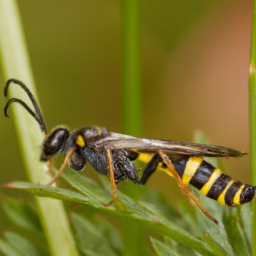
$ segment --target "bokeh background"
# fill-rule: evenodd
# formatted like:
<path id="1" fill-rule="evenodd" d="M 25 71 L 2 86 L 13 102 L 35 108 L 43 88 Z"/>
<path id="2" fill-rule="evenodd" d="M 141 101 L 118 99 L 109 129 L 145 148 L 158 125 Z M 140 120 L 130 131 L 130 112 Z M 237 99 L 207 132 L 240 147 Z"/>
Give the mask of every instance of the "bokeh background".
<path id="1" fill-rule="evenodd" d="M 180 1 L 170 0 L 148 1 L 141 1 L 141 37 L 143 132 L 143 137 L 192 141 L 195 129 L 199 129 L 206 133 L 213 144 L 229 147 L 249 152 L 248 89 L 248 79 L 252 4 L 252 0 L 224 0 L 220 1 L 208 0 L 184 0 Z M 121 39 L 120 35 L 121 27 L 120 1 L 111 0 L 88 1 L 84 0 L 68 1 L 70 0 L 40 1 L 18 0 L 33 72 L 43 113 L 49 129 L 60 124 L 66 124 L 72 129 L 80 126 L 94 124 L 107 127 L 110 131 L 121 132 Z M 0 114 L 0 146 L 1 165 L 0 180 L 1 184 L 14 180 L 26 180 L 25 173 L 12 120 L 8 120 Z M 172 202 L 184 197 L 174 181 L 163 173 L 158 173 L 147 185 L 167 194 Z M 232 177 L 246 183 L 250 183 L 250 173 L 249 156 L 243 158 L 224 160 Z M 7 229 L 10 224 L 0 209 L 0 231 Z M 98 174 L 88 166 L 82 174 L 97 180 Z M 21 193 L 1 188 L 1 193 L 20 197 Z M 2 91 L 6 82 L 0 72 L 0 87 Z M 2 93 L 0 99 L 0 105 L 3 109 L 6 101 Z M 39 147 L 42 141 L 38 141 Z"/>

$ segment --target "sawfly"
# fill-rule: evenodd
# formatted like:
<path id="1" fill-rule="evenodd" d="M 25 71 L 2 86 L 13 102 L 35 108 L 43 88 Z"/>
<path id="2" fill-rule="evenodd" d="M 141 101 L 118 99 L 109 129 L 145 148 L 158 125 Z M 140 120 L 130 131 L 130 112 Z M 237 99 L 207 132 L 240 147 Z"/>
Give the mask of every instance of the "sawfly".
<path id="1" fill-rule="evenodd" d="M 8 108 L 12 103 L 16 102 L 23 106 L 34 119 L 39 123 L 41 131 L 45 136 L 42 146 L 40 161 L 49 161 L 49 172 L 52 173 L 53 159 L 58 153 L 62 153 L 65 157 L 64 162 L 55 176 L 48 184 L 50 186 L 58 179 L 67 165 L 75 171 L 82 171 L 88 161 L 97 172 L 110 177 L 112 201 L 116 203 L 121 203 L 117 196 L 116 186 L 120 181 L 130 179 L 134 184 L 145 185 L 150 176 L 157 170 L 161 170 L 174 177 L 185 194 L 195 202 L 195 203 L 206 216 L 216 223 L 219 222 L 206 211 L 195 196 L 187 189 L 187 185 L 192 185 L 209 198 L 216 200 L 221 204 L 225 204 L 231 207 L 249 202 L 254 198 L 256 187 L 233 180 L 230 176 L 223 174 L 220 170 L 204 160 L 203 157 L 237 157 L 245 155 L 247 153 L 224 147 L 196 143 L 151 139 L 139 138 L 111 132 L 106 129 L 95 126 L 86 126 L 70 132 L 66 127 L 58 127 L 54 129 L 48 134 L 46 125 L 38 105 L 34 97 L 30 91 L 22 82 L 15 79 L 8 79 L 4 92 L 6 97 L 10 82 L 19 85 L 28 95 L 36 111 L 33 111 L 23 100 L 16 98 L 9 99 L 4 109 L 5 116 L 9 117 L 7 113 Z M 136 166 L 132 161 L 137 160 L 146 163 L 141 179 L 138 178 L 138 170 Z"/>

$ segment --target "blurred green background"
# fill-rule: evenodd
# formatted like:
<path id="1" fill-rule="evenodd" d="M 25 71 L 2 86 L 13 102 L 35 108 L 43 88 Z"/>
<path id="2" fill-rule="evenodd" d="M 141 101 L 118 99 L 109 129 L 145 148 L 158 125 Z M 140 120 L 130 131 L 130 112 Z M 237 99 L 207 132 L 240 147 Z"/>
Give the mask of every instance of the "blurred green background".
<path id="1" fill-rule="evenodd" d="M 225 0 L 221 1 L 189 0 L 175 1 L 171 0 L 149 1 L 141 1 L 141 50 L 142 72 L 143 137 L 192 141 L 194 131 L 199 128 L 209 136 L 213 144 L 229 147 L 249 152 L 248 101 L 248 78 L 252 5 L 252 0 Z M 85 125 L 95 124 L 107 127 L 110 131 L 121 132 L 121 46 L 120 35 L 121 25 L 120 2 L 113 0 L 88 1 L 82 0 L 71 1 L 65 0 L 41 1 L 18 0 L 19 6 L 32 66 L 42 110 L 49 129 L 61 124 L 66 124 L 72 129 Z M 26 180 L 25 173 L 12 120 L 8 120 L 0 114 L 1 167 L 0 178 L 1 184 L 14 180 Z M 184 196 L 174 181 L 163 173 L 157 173 L 147 184 L 170 196 L 170 200 L 174 201 Z M 230 159 L 225 162 L 232 177 L 246 183 L 250 183 L 250 175 L 249 156 L 239 159 Z M 6 230 L 9 224 L 0 209 L 0 230 Z M 98 174 L 88 165 L 82 174 L 97 179 Z M 21 192 L 1 189 L 1 193 L 19 197 Z M 2 93 L 0 97 L 0 106 L 4 107 L 6 100 Z M 0 72 L 0 86 L 3 90 L 5 83 Z M 40 140 L 38 146 L 42 145 Z"/>

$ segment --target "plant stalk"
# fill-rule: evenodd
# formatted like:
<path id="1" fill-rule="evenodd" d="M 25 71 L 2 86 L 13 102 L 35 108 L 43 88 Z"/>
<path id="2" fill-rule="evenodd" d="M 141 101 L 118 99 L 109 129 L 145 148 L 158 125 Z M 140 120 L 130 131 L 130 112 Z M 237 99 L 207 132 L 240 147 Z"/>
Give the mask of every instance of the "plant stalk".
<path id="1" fill-rule="evenodd" d="M 27 51 L 17 5 L 15 0 L 0 0 L 0 43 L 2 68 L 5 80 L 11 78 L 15 78 L 25 83 L 37 99 L 28 53 Z M 14 104 L 11 108 L 14 122 L 19 141 L 28 178 L 32 182 L 36 184 L 46 184 L 50 179 L 47 170 L 47 164 L 39 162 L 40 149 L 39 146 L 44 138 L 35 120 L 18 104 Z M 72 256 L 78 255 L 63 204 L 61 201 L 45 198 L 35 197 L 35 199 L 40 217 L 48 243 L 51 255 L 57 256 L 61 255 Z M 27 102 L 27 97 L 23 91 L 16 85 L 12 84 L 8 93 L 8 97 L 14 96 Z"/>
<path id="2" fill-rule="evenodd" d="M 256 186 L 256 0 L 253 0 L 253 10 L 252 21 L 251 44 L 250 62 L 249 83 L 249 102 L 250 134 L 250 151 L 251 173 L 251 179 L 252 185 Z M 256 204 L 256 200 L 253 200 L 252 203 L 252 239 L 253 251 L 251 255 L 256 256 Z"/>
<path id="3" fill-rule="evenodd" d="M 121 42 L 122 46 L 122 117 L 122 133 L 134 136 L 141 136 L 142 124 L 141 84 L 140 41 L 140 31 L 139 27 L 140 17 L 139 13 L 140 1 L 138 0 L 122 0 L 121 3 L 122 19 L 121 34 L 122 38 Z M 138 225 L 132 221 L 125 219 L 123 223 L 124 231 L 124 241 L 125 255 L 140 255 L 141 245 L 142 242 L 141 237 L 141 229 Z M 124 185 L 124 192 L 134 199 L 138 198 L 139 190 L 138 192 L 139 187 L 129 182 Z"/>

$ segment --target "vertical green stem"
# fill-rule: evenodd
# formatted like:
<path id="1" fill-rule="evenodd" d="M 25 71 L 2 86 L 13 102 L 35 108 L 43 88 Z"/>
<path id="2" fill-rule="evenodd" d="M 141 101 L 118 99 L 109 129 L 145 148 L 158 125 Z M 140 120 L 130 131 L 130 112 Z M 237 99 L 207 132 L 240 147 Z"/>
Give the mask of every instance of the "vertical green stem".
<path id="1" fill-rule="evenodd" d="M 250 148 L 251 170 L 251 175 L 252 185 L 256 186 L 256 0 L 254 0 L 253 3 L 253 13 L 252 22 L 251 45 L 250 64 L 249 87 L 249 100 L 250 120 Z M 252 239 L 253 249 L 253 256 L 256 256 L 256 204 L 256 200 L 253 200 L 252 205 L 253 216 L 252 227 L 253 241 Z"/>
<path id="2" fill-rule="evenodd" d="M 0 40 L 1 58 L 3 73 L 6 80 L 10 78 L 15 78 L 24 82 L 30 89 L 37 99 L 34 83 L 24 39 L 21 22 L 17 6 L 15 0 L 0 0 Z M 78 255 L 69 225 L 68 219 L 65 212 L 63 204 L 61 201 L 48 198 L 35 197 L 36 202 L 51 254 L 57 256 L 74 256 Z M 37 146 L 43 141 L 43 137 L 37 124 L 23 108 L 17 104 L 11 107 L 13 110 L 12 114 L 19 140 L 28 178 L 32 182 L 38 184 L 46 184 L 50 178 L 47 172 L 47 164 L 39 162 L 40 148 Z M 12 84 L 8 96 L 14 96 L 15 90 L 15 97 L 20 98 L 27 102 L 27 96 L 19 87 Z"/>
<path id="3" fill-rule="evenodd" d="M 140 48 L 139 25 L 139 0 L 123 0 L 122 3 L 122 69 L 122 132 L 127 133 L 134 136 L 140 136 L 142 127 L 142 120 L 141 85 Z"/>
<path id="4" fill-rule="evenodd" d="M 142 124 L 141 84 L 140 50 L 139 8 L 140 0 L 122 0 L 122 29 L 121 33 L 122 37 L 122 131 L 123 133 L 135 136 L 141 136 Z M 125 255 L 139 255 L 141 247 L 141 232 L 140 228 L 136 223 L 126 220 L 123 222 L 124 232 L 124 241 Z M 136 198 L 139 192 L 137 187 L 129 182 L 124 185 L 124 191 L 132 197 Z"/>

